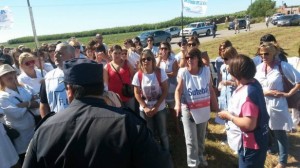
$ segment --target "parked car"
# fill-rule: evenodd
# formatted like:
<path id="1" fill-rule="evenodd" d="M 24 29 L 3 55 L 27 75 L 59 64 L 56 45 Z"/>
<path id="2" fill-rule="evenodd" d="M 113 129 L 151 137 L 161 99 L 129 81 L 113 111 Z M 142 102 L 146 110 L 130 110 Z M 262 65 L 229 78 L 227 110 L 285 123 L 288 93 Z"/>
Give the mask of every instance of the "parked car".
<path id="1" fill-rule="evenodd" d="M 277 26 L 287 26 L 300 25 L 300 15 L 296 14 L 292 14 L 294 15 L 285 15 L 280 17 L 277 23 Z"/>
<path id="2" fill-rule="evenodd" d="M 163 30 L 170 33 L 172 37 L 178 37 L 180 34 L 181 29 L 177 27 L 168 27 L 170 28 L 165 28 L 167 29 Z"/>
<path id="3" fill-rule="evenodd" d="M 183 36 L 199 36 L 201 34 L 206 34 L 204 35 L 208 36 L 211 34 L 212 30 L 212 28 L 213 26 L 207 23 L 203 22 L 195 22 L 190 24 L 180 32 L 180 35 Z"/>
<path id="4" fill-rule="evenodd" d="M 271 22 L 273 25 L 277 25 L 279 19 L 280 21 L 281 17 L 285 16 L 286 15 L 281 15 L 277 17 L 276 18 L 271 20 Z"/>
<path id="5" fill-rule="evenodd" d="M 238 19 L 239 23 L 239 27 L 240 29 L 243 28 L 245 29 L 247 24 L 246 23 L 246 19 Z M 233 22 L 229 22 L 228 29 L 229 30 L 236 28 L 235 27 L 235 23 Z"/>
<path id="6" fill-rule="evenodd" d="M 153 36 L 154 40 L 154 45 L 158 45 L 160 43 L 164 41 L 170 42 L 172 38 L 171 34 L 168 32 L 161 30 L 150 30 L 152 31 L 147 31 L 142 33 L 139 35 L 138 36 L 140 39 L 143 46 L 143 47 L 147 46 L 147 39 L 149 36 Z"/>

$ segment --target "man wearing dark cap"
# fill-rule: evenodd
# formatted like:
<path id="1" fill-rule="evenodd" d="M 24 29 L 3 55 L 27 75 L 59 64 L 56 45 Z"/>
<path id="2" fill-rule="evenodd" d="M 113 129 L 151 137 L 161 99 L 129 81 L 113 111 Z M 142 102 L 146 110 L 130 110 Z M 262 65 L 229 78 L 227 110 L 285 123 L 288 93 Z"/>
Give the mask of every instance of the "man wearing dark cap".
<path id="1" fill-rule="evenodd" d="M 102 71 L 103 73 L 103 65 L 87 59 L 75 58 L 64 62 L 64 82 L 66 86 L 67 97 L 70 104 L 67 108 L 51 117 L 46 120 L 37 130 L 29 146 L 23 166 L 23 168 L 42 167 L 57 167 L 84 168 L 88 167 L 121 168 L 141 167 L 146 168 L 165 168 L 172 167 L 169 153 L 160 149 L 150 134 L 144 121 L 136 116 L 132 113 L 116 107 L 108 106 L 101 97 L 104 89 Z"/>

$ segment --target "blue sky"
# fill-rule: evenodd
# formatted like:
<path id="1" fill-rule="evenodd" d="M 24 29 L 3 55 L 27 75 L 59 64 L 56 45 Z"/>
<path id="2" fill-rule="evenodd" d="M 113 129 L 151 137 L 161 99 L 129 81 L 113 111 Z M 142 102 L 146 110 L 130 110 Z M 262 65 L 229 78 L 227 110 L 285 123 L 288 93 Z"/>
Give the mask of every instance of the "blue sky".
<path id="1" fill-rule="evenodd" d="M 155 23 L 172 19 L 181 15 L 181 0 L 30 0 L 34 16 L 35 24 L 38 36 L 39 35 L 64 33 L 69 32 L 75 32 L 103 28 L 141 24 L 146 23 Z M 30 22 L 29 12 L 27 6 L 27 0 L 0 0 L 0 9 L 3 9 L 4 6 L 8 6 L 13 13 L 14 23 L 12 28 L 8 30 L 0 30 L 0 42 L 3 42 L 13 38 L 26 36 L 30 36 L 33 34 Z M 210 15 L 230 13 L 246 10 L 250 4 L 252 0 L 208 0 L 207 5 L 208 6 L 206 16 Z M 300 4 L 300 0 L 285 0 L 284 2 L 288 5 L 293 5 Z M 200 15 L 184 12 L 185 17 L 186 16 L 196 17 Z M 277 1 L 277 6 L 281 5 L 283 1 Z"/>

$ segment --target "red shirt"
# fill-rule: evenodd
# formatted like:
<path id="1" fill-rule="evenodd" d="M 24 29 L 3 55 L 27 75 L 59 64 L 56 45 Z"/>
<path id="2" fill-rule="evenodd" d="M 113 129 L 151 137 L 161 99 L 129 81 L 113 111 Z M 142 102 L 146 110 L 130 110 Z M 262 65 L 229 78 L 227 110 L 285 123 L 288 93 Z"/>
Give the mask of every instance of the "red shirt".
<path id="1" fill-rule="evenodd" d="M 115 93 L 119 94 L 120 98 L 122 102 L 127 102 L 130 98 L 122 95 L 122 88 L 123 84 L 129 84 L 131 85 L 131 78 L 130 69 L 127 63 L 127 61 L 125 61 L 123 65 L 124 66 L 120 68 L 118 72 L 119 74 L 118 76 L 117 72 L 112 68 L 110 63 L 107 64 L 108 78 L 108 90 L 111 91 L 115 92 Z M 120 78 L 121 76 L 122 80 Z M 122 82 L 123 80 L 123 83 Z"/>

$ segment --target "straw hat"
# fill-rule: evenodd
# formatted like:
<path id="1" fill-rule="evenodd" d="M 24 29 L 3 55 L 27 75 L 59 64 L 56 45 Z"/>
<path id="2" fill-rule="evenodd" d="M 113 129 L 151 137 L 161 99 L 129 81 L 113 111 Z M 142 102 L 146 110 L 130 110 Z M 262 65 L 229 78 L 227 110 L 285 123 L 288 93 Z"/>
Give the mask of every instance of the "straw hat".
<path id="1" fill-rule="evenodd" d="M 15 71 L 11 66 L 7 64 L 2 64 L 4 65 L 0 65 L 0 77 L 10 72 L 15 72 Z"/>

